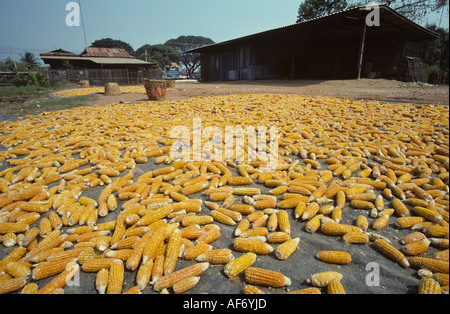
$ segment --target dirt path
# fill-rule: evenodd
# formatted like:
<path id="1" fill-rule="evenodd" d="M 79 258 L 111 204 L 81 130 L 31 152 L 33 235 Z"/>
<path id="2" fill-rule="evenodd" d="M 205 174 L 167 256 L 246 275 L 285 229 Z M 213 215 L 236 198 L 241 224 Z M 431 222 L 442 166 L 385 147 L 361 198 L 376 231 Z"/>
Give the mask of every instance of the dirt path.
<path id="1" fill-rule="evenodd" d="M 335 80 L 329 81 L 315 80 L 281 81 L 283 80 L 260 81 L 217 82 L 215 83 L 196 83 L 179 81 L 174 89 L 168 91 L 166 100 L 176 100 L 200 96 L 204 97 L 237 94 L 268 93 L 285 94 L 295 94 L 317 96 L 343 97 L 360 99 L 381 100 L 400 102 L 429 103 L 436 104 L 449 104 L 449 86 L 408 86 L 404 83 L 396 81 L 384 80 L 364 80 Z M 105 96 L 101 95 L 95 102 L 96 105 L 105 105 L 122 101 L 135 103 L 141 101 L 148 101 L 146 94 L 124 94 L 120 96 Z"/>

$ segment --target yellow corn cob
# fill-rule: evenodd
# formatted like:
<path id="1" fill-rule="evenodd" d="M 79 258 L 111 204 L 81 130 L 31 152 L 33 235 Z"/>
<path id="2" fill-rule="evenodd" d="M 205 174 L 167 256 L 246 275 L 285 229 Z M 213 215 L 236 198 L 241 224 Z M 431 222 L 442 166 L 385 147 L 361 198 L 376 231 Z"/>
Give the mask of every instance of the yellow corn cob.
<path id="1" fill-rule="evenodd" d="M 167 275 L 160 277 L 157 281 L 154 286 L 154 290 L 158 292 L 165 288 L 169 288 L 174 286 L 173 285 L 179 282 L 184 279 L 201 275 L 209 266 L 209 263 L 197 263 Z"/>
<path id="2" fill-rule="evenodd" d="M 215 219 L 211 216 L 207 216 L 206 215 L 202 216 L 186 216 L 182 218 L 182 224 L 184 227 L 192 225 L 204 225 L 212 223 L 214 220 Z"/>
<path id="3" fill-rule="evenodd" d="M 173 287 L 172 287 L 175 294 L 180 294 L 185 292 L 191 289 L 197 285 L 200 279 L 200 277 L 188 277 L 174 284 Z"/>
<path id="4" fill-rule="evenodd" d="M 335 182 L 332 182 L 328 187 L 323 196 L 327 198 L 331 198 L 335 196 L 337 194 L 341 187 Z"/>
<path id="5" fill-rule="evenodd" d="M 22 233 L 28 230 L 29 226 L 28 224 L 22 223 L 0 223 L 0 234 L 17 233 Z"/>
<path id="6" fill-rule="evenodd" d="M 232 186 L 236 186 L 249 185 L 253 182 L 251 178 L 249 177 L 232 177 L 228 179 L 228 184 Z"/>
<path id="7" fill-rule="evenodd" d="M 198 256 L 196 259 L 199 262 L 207 262 L 213 265 L 222 264 L 226 264 L 233 260 L 234 258 L 230 249 L 218 249 L 216 250 L 209 250 L 206 252 Z"/>
<path id="8" fill-rule="evenodd" d="M 362 231 L 359 227 L 350 225 L 333 223 L 326 222 L 328 223 L 322 223 L 321 226 L 321 232 L 324 234 L 334 236 L 342 236 L 347 233 L 350 232 L 362 232 Z"/>
<path id="9" fill-rule="evenodd" d="M 122 293 L 124 277 L 124 265 L 122 261 L 117 259 L 115 259 L 111 264 L 111 265 L 109 273 L 109 279 L 106 293 L 109 294 L 120 294 Z"/>
<path id="10" fill-rule="evenodd" d="M 346 292 L 343 286 L 340 282 L 341 281 L 332 281 L 327 287 L 327 294 L 333 295 L 336 294 L 346 294 Z"/>
<path id="11" fill-rule="evenodd" d="M 40 280 L 54 275 L 60 273 L 65 270 L 67 265 L 70 263 L 75 263 L 76 259 L 72 258 L 67 259 L 55 261 L 53 262 L 49 262 L 39 263 L 34 269 L 32 275 L 32 279 L 35 280 Z"/>
<path id="12" fill-rule="evenodd" d="M 185 248 L 184 252 L 183 253 L 183 258 L 186 260 L 190 260 L 194 259 L 200 255 L 206 253 L 207 251 L 212 249 L 212 246 L 208 244 L 204 243 L 199 243 L 199 244 Z"/>
<path id="13" fill-rule="evenodd" d="M 277 201 L 273 199 L 262 199 L 264 200 L 259 200 L 255 202 L 254 207 L 256 209 L 261 210 L 269 208 L 276 208 L 277 206 Z"/>
<path id="14" fill-rule="evenodd" d="M 288 186 L 284 185 L 280 185 L 282 186 L 279 186 L 275 188 L 268 192 L 272 195 L 280 195 L 288 191 Z"/>
<path id="15" fill-rule="evenodd" d="M 345 234 L 344 233 L 343 238 L 342 238 L 346 245 L 353 244 L 364 244 L 369 243 L 369 236 L 363 233 L 359 232 L 350 232 Z"/>
<path id="16" fill-rule="evenodd" d="M 7 294 L 17 291 L 24 287 L 26 283 L 26 279 L 24 278 L 15 278 L 13 279 L 6 280 L 4 281 L 0 281 L 0 295 Z"/>
<path id="17" fill-rule="evenodd" d="M 31 264 L 26 262 L 20 261 L 16 262 L 12 262 L 7 265 L 5 269 L 5 273 L 15 278 L 23 278 L 28 279 L 31 274 Z"/>
<path id="18" fill-rule="evenodd" d="M 392 205 L 398 216 L 403 217 L 409 216 L 409 214 L 410 214 L 408 209 L 402 201 L 398 199 L 394 199 L 392 202 Z"/>
<path id="19" fill-rule="evenodd" d="M 281 210 L 277 212 L 278 224 L 280 231 L 290 234 L 291 232 L 291 227 L 289 219 L 289 217 L 286 211 L 282 210 Z"/>
<path id="20" fill-rule="evenodd" d="M 269 245 L 265 243 L 256 240 L 241 238 L 236 238 L 234 241 L 234 246 L 233 246 L 236 251 L 243 252 L 245 253 L 250 252 L 261 255 L 267 255 L 273 252 L 274 248 Z"/>
<path id="21" fill-rule="evenodd" d="M 416 241 L 409 243 L 405 244 L 402 249 L 402 251 L 405 255 L 412 256 L 420 255 L 428 250 L 430 242 L 428 239 L 423 239 L 425 240 Z"/>
<path id="22" fill-rule="evenodd" d="M 351 202 L 351 207 L 357 209 L 359 209 L 370 210 L 375 208 L 375 206 L 373 203 L 365 201 L 358 200 L 354 200 L 352 201 Z"/>
<path id="23" fill-rule="evenodd" d="M 251 188 L 247 187 L 245 188 L 234 188 L 233 187 L 232 192 L 234 195 L 243 196 L 252 196 L 261 194 L 261 190 L 258 188 Z"/>
<path id="24" fill-rule="evenodd" d="M 96 290 L 97 290 L 99 294 L 105 294 L 109 281 L 109 270 L 107 269 L 103 269 L 99 271 L 96 276 L 96 282 L 95 280 Z"/>
<path id="25" fill-rule="evenodd" d="M 291 239 L 278 246 L 275 250 L 274 253 L 277 258 L 281 260 L 285 260 L 291 256 L 295 251 L 300 241 L 300 238 L 294 238 L 296 239 Z"/>
<path id="26" fill-rule="evenodd" d="M 426 235 L 420 232 L 414 232 L 404 237 L 401 241 L 401 243 L 405 245 L 406 244 L 413 243 L 411 242 L 421 241 L 426 239 Z"/>
<path id="27" fill-rule="evenodd" d="M 429 270 L 433 272 L 434 273 L 441 273 L 448 274 L 449 272 L 449 262 L 437 260 L 435 259 L 423 257 L 412 257 L 408 260 L 413 268 L 418 269 L 424 268 Z"/>
<path id="28" fill-rule="evenodd" d="M 446 237 L 448 240 L 449 228 L 448 226 L 444 226 L 436 225 L 432 224 L 434 225 L 426 226 L 422 231 L 429 237 L 438 237 L 436 238 L 442 237 Z"/>
<path id="29" fill-rule="evenodd" d="M 389 222 L 390 215 L 382 215 L 374 221 L 372 225 L 372 228 L 375 230 L 381 230 L 385 228 Z"/>
<path id="30" fill-rule="evenodd" d="M 336 207 L 344 208 L 346 200 L 346 195 L 344 191 L 343 190 L 339 190 L 336 195 Z"/>
<path id="31" fill-rule="evenodd" d="M 306 203 L 301 201 L 300 201 L 296 207 L 294 212 L 295 216 L 296 219 L 300 218 L 303 214 L 307 207 Z"/>
<path id="32" fill-rule="evenodd" d="M 142 291 L 146 288 L 150 281 L 153 267 L 153 260 L 150 260 L 146 263 L 142 263 L 140 266 L 136 276 L 136 284 L 140 291 Z"/>
<path id="33" fill-rule="evenodd" d="M 243 238 L 248 238 L 260 236 L 264 236 L 263 237 L 268 235 L 268 229 L 264 227 L 259 227 L 257 228 L 253 228 L 246 231 L 240 234 L 239 236 Z"/>
<path id="34" fill-rule="evenodd" d="M 31 283 L 27 285 L 21 290 L 20 294 L 29 295 L 33 295 L 37 293 L 38 289 L 38 288 L 37 284 L 33 283 Z"/>
<path id="35" fill-rule="evenodd" d="M 345 265 L 351 263 L 352 259 L 350 254 L 345 252 L 339 251 L 321 251 L 317 254 L 317 258 L 322 261 L 328 263 Z"/>
<path id="36" fill-rule="evenodd" d="M 67 265 L 66 269 L 38 291 L 37 293 L 40 294 L 48 294 L 52 292 L 54 290 L 63 288 L 71 280 L 72 280 L 79 271 L 80 268 L 78 264 L 74 263 Z"/>
<path id="37" fill-rule="evenodd" d="M 272 232 L 267 235 L 267 241 L 271 243 L 283 243 L 291 239 L 290 235 L 283 232 Z"/>
<path id="38" fill-rule="evenodd" d="M 240 235 L 248 230 L 250 226 L 250 223 L 248 219 L 244 219 L 240 221 L 240 222 L 236 228 L 234 234 L 236 236 L 240 236 Z"/>
<path id="39" fill-rule="evenodd" d="M 210 214 L 213 219 L 214 220 L 219 222 L 223 224 L 232 226 L 236 224 L 236 223 L 232 218 L 221 212 L 217 210 L 213 210 Z M 211 222 L 206 222 L 209 223 Z"/>
<path id="40" fill-rule="evenodd" d="M 17 243 L 17 237 L 15 233 L 8 233 L 3 236 L 2 241 L 3 246 L 9 248 L 14 247 Z"/>
<path id="41" fill-rule="evenodd" d="M 422 278 L 419 285 L 419 294 L 431 294 L 431 295 L 435 294 L 439 295 L 443 293 L 442 292 L 441 287 L 437 281 L 431 278 Z"/>
<path id="42" fill-rule="evenodd" d="M 430 209 L 421 207 L 420 206 L 416 206 L 413 208 L 413 212 L 417 215 L 422 217 L 425 218 L 425 219 L 435 223 L 439 223 L 443 221 L 443 217 L 435 211 Z"/>
<path id="43" fill-rule="evenodd" d="M 320 208 L 319 204 L 318 204 L 315 202 L 311 202 L 306 208 L 302 215 L 302 220 L 309 220 L 315 216 L 318 212 Z"/>
<path id="44" fill-rule="evenodd" d="M 109 269 L 111 268 L 111 265 L 114 260 L 114 258 L 105 258 L 101 257 L 103 258 L 93 258 L 85 261 L 82 265 L 82 270 L 85 272 L 97 272 L 104 268 Z"/>
<path id="45" fill-rule="evenodd" d="M 296 197 L 294 198 L 290 198 L 279 201 L 278 206 L 279 208 L 284 209 L 289 209 L 297 207 L 299 204 L 300 203 L 309 201 L 308 198 Z"/>
<path id="46" fill-rule="evenodd" d="M 425 220 L 421 217 L 399 217 L 401 218 L 397 218 L 395 224 L 397 228 L 401 229 L 405 229 L 410 228 L 414 226 L 423 222 Z"/>
<path id="47" fill-rule="evenodd" d="M 229 278 L 234 277 L 246 270 L 246 269 L 250 267 L 255 263 L 257 256 L 257 255 L 251 252 L 249 252 L 244 254 L 238 258 L 227 263 L 224 268 L 224 272 Z"/>
<path id="48" fill-rule="evenodd" d="M 209 183 L 207 182 L 203 182 L 199 183 L 182 188 L 180 191 L 181 194 L 186 196 L 200 192 L 208 187 Z"/>
<path id="49" fill-rule="evenodd" d="M 172 232 L 172 233 L 170 237 L 166 252 L 166 256 L 164 264 L 164 274 L 168 274 L 173 272 L 174 271 L 179 254 L 181 245 L 181 232 L 178 228 Z"/>
<path id="50" fill-rule="evenodd" d="M 309 233 L 314 233 L 320 228 L 321 222 L 321 218 L 325 216 L 322 214 L 318 214 L 320 215 L 317 215 L 310 220 L 308 222 L 305 226 L 305 230 Z"/>
<path id="51" fill-rule="evenodd" d="M 311 275 L 309 279 L 307 279 L 307 283 L 309 283 L 316 287 L 320 288 L 321 287 L 326 287 L 332 282 L 338 281 L 338 282 L 342 280 L 343 276 L 339 273 L 334 271 L 327 271 L 329 272 L 324 272 L 318 273 Z"/>
<path id="52" fill-rule="evenodd" d="M 264 292 L 255 286 L 251 285 L 245 285 L 243 291 L 244 294 L 265 294 Z"/>
<path id="53" fill-rule="evenodd" d="M 245 282 L 249 284 L 265 286 L 269 287 L 278 288 L 291 285 L 291 279 L 278 272 L 254 267 L 250 267 L 245 270 Z"/>
<path id="54" fill-rule="evenodd" d="M 398 250 L 390 244 L 384 240 L 380 239 L 374 241 L 375 248 L 388 258 L 406 268 L 410 267 L 410 264 L 404 255 Z"/>
<path id="55" fill-rule="evenodd" d="M 173 207 L 170 205 L 165 205 L 155 211 L 145 215 L 135 224 L 138 226 L 147 226 L 152 224 L 153 223 L 166 217 L 171 213 L 173 212 Z"/>

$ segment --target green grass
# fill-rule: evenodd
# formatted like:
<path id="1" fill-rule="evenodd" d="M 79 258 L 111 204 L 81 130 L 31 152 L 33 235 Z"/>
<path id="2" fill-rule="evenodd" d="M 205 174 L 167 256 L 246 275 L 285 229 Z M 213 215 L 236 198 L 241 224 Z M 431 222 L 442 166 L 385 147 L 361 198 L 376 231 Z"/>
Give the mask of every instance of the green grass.
<path id="1" fill-rule="evenodd" d="M 40 93 L 53 91 L 53 89 L 51 88 L 40 87 L 34 86 L 23 86 L 19 87 L 11 86 L 2 86 L 4 87 L 0 87 L 0 97 L 10 96 L 21 95 L 28 95 Z"/>

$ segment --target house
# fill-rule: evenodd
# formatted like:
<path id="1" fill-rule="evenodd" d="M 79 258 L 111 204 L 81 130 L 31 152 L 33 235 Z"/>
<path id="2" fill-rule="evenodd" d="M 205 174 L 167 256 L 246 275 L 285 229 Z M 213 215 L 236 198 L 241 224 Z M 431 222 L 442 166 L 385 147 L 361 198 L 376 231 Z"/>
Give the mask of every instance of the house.
<path id="1" fill-rule="evenodd" d="M 39 54 L 44 63 L 50 65 L 49 76 L 54 79 L 65 79 L 72 81 L 89 80 L 92 85 L 101 85 L 107 82 L 113 82 L 127 84 L 142 83 L 143 78 L 152 78 L 156 64 L 137 59 L 129 54 L 123 49 L 100 48 L 88 47 L 79 55 L 60 49 L 45 53 Z M 160 70 L 155 71 L 162 72 Z"/>
<path id="2" fill-rule="evenodd" d="M 437 39 L 437 34 L 417 24 L 385 5 L 373 7 L 379 18 L 379 26 L 368 26 L 367 19 L 371 12 L 367 6 L 356 7 L 315 19 L 198 48 L 185 52 L 201 54 L 201 76 L 203 81 L 247 80 L 268 79 L 350 79 L 365 77 L 396 79 L 403 73 L 405 57 L 419 57 L 420 42 Z"/>

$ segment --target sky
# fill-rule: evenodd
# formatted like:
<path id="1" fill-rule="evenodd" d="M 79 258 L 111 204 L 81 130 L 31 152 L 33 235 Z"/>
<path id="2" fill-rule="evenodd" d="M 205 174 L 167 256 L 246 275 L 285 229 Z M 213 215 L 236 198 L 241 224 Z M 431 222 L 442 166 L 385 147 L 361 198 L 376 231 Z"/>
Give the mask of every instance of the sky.
<path id="1" fill-rule="evenodd" d="M 192 35 L 208 37 L 214 41 L 219 42 L 295 23 L 299 5 L 303 0 L 127 0 L 80 0 L 88 45 L 98 39 L 110 37 L 128 42 L 135 50 L 145 44 L 160 44 L 183 35 Z M 16 60 L 27 50 L 37 55 L 60 48 L 76 53 L 81 53 L 85 47 L 83 27 L 70 27 L 66 25 L 66 16 L 71 12 L 66 10 L 66 5 L 70 2 L 79 0 L 0 0 L 0 60 L 11 56 L 10 47 Z M 430 22 L 439 22 L 440 14 L 430 17 Z M 443 19 L 442 27 L 448 28 L 448 14 Z"/>

